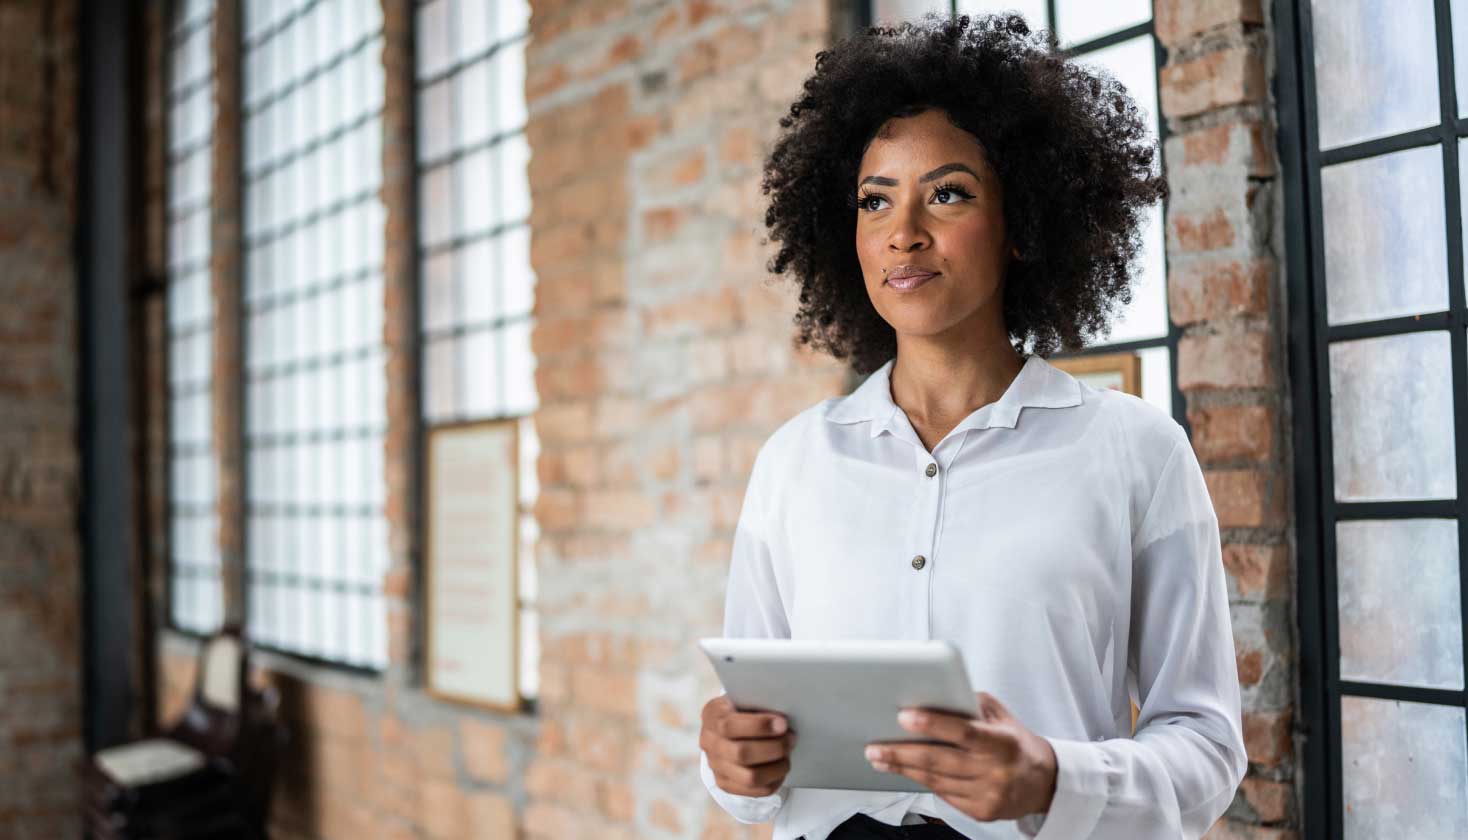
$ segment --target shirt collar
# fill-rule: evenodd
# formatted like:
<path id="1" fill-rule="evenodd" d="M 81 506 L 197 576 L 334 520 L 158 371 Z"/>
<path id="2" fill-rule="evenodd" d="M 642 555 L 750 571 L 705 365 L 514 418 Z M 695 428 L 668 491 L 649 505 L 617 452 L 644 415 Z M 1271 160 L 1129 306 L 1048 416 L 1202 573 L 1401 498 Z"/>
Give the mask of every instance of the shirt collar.
<path id="1" fill-rule="evenodd" d="M 1039 356 L 1031 355 L 999 400 L 979 408 L 963 420 L 953 431 L 997 427 L 1014 429 L 1023 408 L 1062 408 L 1082 405 L 1082 394 L 1079 382 L 1069 374 L 1055 367 Z M 839 400 L 825 416 L 828 421 L 844 424 L 872 421 L 871 437 L 891 429 L 900 410 L 891 397 L 890 378 L 895 359 L 889 360 L 870 375 L 858 388 Z"/>

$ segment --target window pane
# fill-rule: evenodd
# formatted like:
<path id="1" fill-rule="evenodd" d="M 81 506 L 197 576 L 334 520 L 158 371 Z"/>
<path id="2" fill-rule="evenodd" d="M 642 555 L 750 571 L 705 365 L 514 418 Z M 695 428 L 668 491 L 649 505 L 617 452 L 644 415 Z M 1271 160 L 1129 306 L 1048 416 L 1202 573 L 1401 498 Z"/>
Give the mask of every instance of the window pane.
<path id="1" fill-rule="evenodd" d="M 1311 4 L 1318 111 L 1319 146 L 1329 148 L 1437 124 L 1440 120 L 1433 4 L 1424 2 L 1399 3 L 1392 0 L 1318 0 Z"/>
<path id="2" fill-rule="evenodd" d="M 1463 708 L 1348 696 L 1341 699 L 1342 772 L 1344 837 L 1351 838 L 1420 837 L 1468 837 L 1468 764 L 1468 748 L 1465 744 L 1465 714 Z"/>
<path id="3" fill-rule="evenodd" d="M 1448 333 L 1435 331 L 1333 343 L 1329 351 L 1335 496 L 1339 501 L 1375 501 L 1453 498 L 1456 493 L 1452 390 Z"/>
<path id="4" fill-rule="evenodd" d="M 1459 0 L 1452 0 L 1451 5 L 1452 34 L 1454 45 L 1457 106 L 1460 115 L 1468 110 L 1468 60 L 1464 60 L 1468 55 L 1468 4 Z"/>
<path id="5" fill-rule="evenodd" d="M 1015 11 L 1020 13 L 1033 30 L 1050 28 L 1045 0 L 959 0 L 956 4 L 958 13 L 971 15 Z"/>
<path id="6" fill-rule="evenodd" d="M 1154 205 L 1146 210 L 1146 220 L 1141 234 L 1143 247 L 1138 259 L 1132 287 L 1132 301 L 1119 316 L 1105 341 L 1113 343 L 1164 336 L 1168 333 L 1168 323 L 1161 205 Z"/>
<path id="7" fill-rule="evenodd" d="M 359 574 L 343 592 L 322 585 L 340 577 L 342 559 L 386 555 L 381 454 L 385 424 L 382 257 L 384 212 L 376 189 L 381 182 L 380 111 L 384 86 L 376 0 L 338 0 L 292 11 L 245 48 L 244 66 L 272 70 L 245 74 L 245 101 L 274 103 L 246 111 L 242 133 L 279 151 L 245 173 L 245 224 L 245 416 L 247 583 L 256 637 L 268 645 L 368 668 L 387 664 L 381 616 L 368 608 L 379 579 Z"/>
<path id="8" fill-rule="evenodd" d="M 1058 18 L 1056 29 L 1062 45 L 1076 45 L 1147 21 L 1152 17 L 1151 0 L 1110 0 L 1101 4 L 1093 0 L 1058 0 L 1056 5 Z"/>
<path id="9" fill-rule="evenodd" d="M 914 20 L 920 18 L 929 11 L 947 15 L 952 10 L 952 4 L 947 0 L 872 0 L 872 16 L 875 23 L 893 23 L 905 20 Z"/>
<path id="10" fill-rule="evenodd" d="M 1326 167 L 1321 171 L 1322 211 L 1326 257 L 1327 319 L 1332 324 L 1374 320 L 1388 317 L 1439 311 L 1447 309 L 1447 276 L 1441 147 L 1431 146 Z"/>
<path id="11" fill-rule="evenodd" d="M 1158 113 L 1156 59 L 1152 35 L 1143 35 L 1115 45 L 1084 54 L 1077 59 L 1081 64 L 1106 70 L 1120 82 L 1143 113 L 1149 129 L 1149 137 L 1152 144 L 1157 142 L 1157 117 Z"/>
<path id="12" fill-rule="evenodd" d="M 1340 675 L 1343 679 L 1456 689 L 1464 686 L 1458 538 L 1456 520 L 1345 521 L 1337 524 L 1337 582 L 1339 618 Z"/>

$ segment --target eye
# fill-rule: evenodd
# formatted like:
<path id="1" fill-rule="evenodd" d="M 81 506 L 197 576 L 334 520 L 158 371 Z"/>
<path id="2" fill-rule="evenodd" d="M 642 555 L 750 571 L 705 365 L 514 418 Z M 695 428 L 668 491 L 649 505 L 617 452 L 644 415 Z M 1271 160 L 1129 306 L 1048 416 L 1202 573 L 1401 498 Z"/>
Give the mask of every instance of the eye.
<path id="1" fill-rule="evenodd" d="M 973 195 L 956 184 L 944 184 L 937 187 L 934 192 L 934 199 L 938 199 L 941 196 L 957 197 L 949 201 L 939 201 L 940 204 L 953 204 L 959 201 L 973 198 Z"/>
<path id="2" fill-rule="evenodd" d="M 885 201 L 885 197 L 877 193 L 870 193 L 862 192 L 858 197 L 856 201 L 856 205 L 859 210 L 870 212 L 879 208 L 872 206 L 872 202 L 877 201 Z"/>

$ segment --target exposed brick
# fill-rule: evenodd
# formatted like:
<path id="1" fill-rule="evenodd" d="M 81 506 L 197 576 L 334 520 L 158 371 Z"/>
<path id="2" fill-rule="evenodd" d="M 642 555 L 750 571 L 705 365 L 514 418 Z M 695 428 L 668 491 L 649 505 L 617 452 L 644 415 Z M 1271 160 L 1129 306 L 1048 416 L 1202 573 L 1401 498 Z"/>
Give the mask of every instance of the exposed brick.
<path id="1" fill-rule="evenodd" d="M 1201 260 L 1178 260 L 1171 268 L 1168 280 L 1169 313 L 1173 322 L 1181 326 L 1242 315 L 1261 315 L 1268 307 L 1274 272 L 1274 262 L 1268 258 L 1251 261 L 1205 259 Z"/>
<path id="2" fill-rule="evenodd" d="M 1286 595 L 1288 584 L 1288 549 L 1281 545 L 1269 546 L 1259 545 L 1225 544 L 1222 553 L 1223 563 L 1229 574 L 1231 597 L 1247 600 L 1259 600 L 1280 597 Z"/>
<path id="3" fill-rule="evenodd" d="M 1170 118 L 1185 117 L 1232 105 L 1262 101 L 1268 91 L 1264 60 L 1261 50 L 1250 45 L 1239 45 L 1206 54 L 1198 58 L 1164 67 L 1160 72 L 1160 98 L 1163 114 Z"/>
<path id="4" fill-rule="evenodd" d="M 1261 0 L 1156 0 L 1153 7 L 1155 32 L 1161 42 L 1170 47 L 1175 47 L 1204 32 L 1238 23 L 1261 24 L 1264 20 Z"/>
<path id="5" fill-rule="evenodd" d="M 1250 762 L 1266 767 L 1274 767 L 1290 756 L 1292 749 L 1290 735 L 1292 716 L 1289 711 L 1244 711 L 1242 720 L 1247 754 Z"/>
<path id="6" fill-rule="evenodd" d="M 459 723 L 459 744 L 463 755 L 464 767 L 469 776 L 477 781 L 501 784 L 508 780 L 510 767 L 506 754 L 506 733 L 502 726 L 471 718 L 464 718 Z"/>
<path id="7" fill-rule="evenodd" d="M 1193 389 L 1266 388 L 1275 386 L 1271 364 L 1271 336 L 1264 332 L 1232 330 L 1215 334 L 1189 335 L 1179 341 L 1178 387 L 1185 391 Z"/>
<path id="8" fill-rule="evenodd" d="M 1224 469 L 1220 470 L 1205 470 L 1204 476 L 1221 528 L 1253 528 L 1279 526 L 1284 523 L 1284 476 L 1262 469 Z"/>
<path id="9" fill-rule="evenodd" d="M 1268 406 L 1217 406 L 1190 410 L 1187 414 L 1192 430 L 1192 442 L 1198 458 L 1203 463 L 1236 459 L 1262 461 L 1272 457 L 1278 417 L 1275 410 Z"/>
<path id="10" fill-rule="evenodd" d="M 1246 778 L 1241 785 L 1241 792 L 1261 822 L 1278 822 L 1291 818 L 1294 797 L 1294 790 L 1292 784 L 1257 778 Z"/>

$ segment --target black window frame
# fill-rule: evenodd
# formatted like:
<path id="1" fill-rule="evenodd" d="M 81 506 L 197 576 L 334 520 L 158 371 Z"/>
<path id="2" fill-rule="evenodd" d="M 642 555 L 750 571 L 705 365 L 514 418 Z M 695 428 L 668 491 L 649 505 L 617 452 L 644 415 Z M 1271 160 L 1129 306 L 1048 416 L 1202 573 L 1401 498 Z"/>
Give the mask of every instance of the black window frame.
<path id="1" fill-rule="evenodd" d="M 1304 838 L 1342 837 L 1344 809 L 1340 702 L 1348 696 L 1468 708 L 1468 691 L 1341 680 L 1335 527 L 1340 521 L 1415 518 L 1455 519 L 1458 525 L 1460 609 L 1466 657 L 1468 647 L 1468 507 L 1461 499 L 1468 482 L 1468 298 L 1465 294 L 1458 141 L 1468 137 L 1468 120 L 1458 115 L 1450 0 L 1433 0 L 1440 110 L 1437 125 L 1323 150 L 1319 149 L 1312 18 L 1309 1 L 1281 0 L 1274 7 L 1281 170 L 1284 181 L 1290 396 L 1293 400 L 1301 701 L 1297 731 L 1304 735 L 1300 766 L 1305 778 L 1301 817 Z M 1448 331 L 1454 407 L 1457 499 L 1398 502 L 1339 502 L 1335 501 L 1328 351 L 1334 341 Z M 1448 295 L 1447 311 L 1336 325 L 1327 325 L 1321 171 L 1326 166 L 1437 145 L 1442 152 Z"/>

